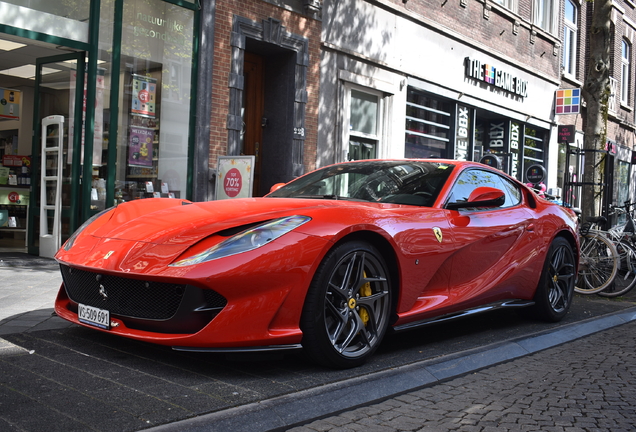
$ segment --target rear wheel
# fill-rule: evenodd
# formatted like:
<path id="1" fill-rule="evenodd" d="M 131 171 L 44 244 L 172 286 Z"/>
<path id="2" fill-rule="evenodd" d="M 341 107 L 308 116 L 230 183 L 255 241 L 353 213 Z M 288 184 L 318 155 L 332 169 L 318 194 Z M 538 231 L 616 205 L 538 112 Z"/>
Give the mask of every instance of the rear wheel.
<path id="1" fill-rule="evenodd" d="M 365 242 L 354 241 L 340 244 L 328 254 L 319 267 L 309 289 L 301 320 L 301 328 L 303 332 L 303 347 L 312 360 L 329 367 L 342 368 L 356 367 L 364 363 L 378 347 L 387 329 L 391 310 L 391 294 L 389 277 L 386 265 L 380 253 L 372 246 Z"/>
<path id="2" fill-rule="evenodd" d="M 535 303 L 535 311 L 540 318 L 547 321 L 554 322 L 560 321 L 566 314 L 570 307 L 572 302 L 575 283 L 575 256 L 571 244 L 563 238 L 559 237 L 554 240 L 550 246 L 539 283 L 534 297 Z"/>

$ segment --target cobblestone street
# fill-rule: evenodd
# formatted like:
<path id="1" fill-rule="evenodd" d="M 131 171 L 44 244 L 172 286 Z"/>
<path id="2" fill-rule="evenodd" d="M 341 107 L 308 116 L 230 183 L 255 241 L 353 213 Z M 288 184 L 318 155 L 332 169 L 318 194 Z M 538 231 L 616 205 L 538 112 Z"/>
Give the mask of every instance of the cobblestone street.
<path id="1" fill-rule="evenodd" d="M 334 432 L 358 431 L 375 432 L 410 431 L 452 431 L 456 430 L 481 432 L 494 431 L 608 431 L 615 432 L 636 430 L 636 322 L 621 326 L 525 357 L 498 365 L 436 385 L 390 399 L 383 402 L 349 411 L 289 430 L 295 432 L 329 431 Z"/>

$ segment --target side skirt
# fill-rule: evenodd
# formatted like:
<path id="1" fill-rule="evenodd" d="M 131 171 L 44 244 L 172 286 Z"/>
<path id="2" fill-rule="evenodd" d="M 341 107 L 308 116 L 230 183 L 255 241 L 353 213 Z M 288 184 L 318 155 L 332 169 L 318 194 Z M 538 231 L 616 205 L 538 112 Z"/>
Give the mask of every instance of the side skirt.
<path id="1" fill-rule="evenodd" d="M 202 347 L 185 347 L 173 346 L 172 349 L 176 351 L 197 352 L 226 353 L 270 352 L 274 351 L 297 350 L 303 347 L 299 344 L 289 344 L 287 345 L 261 346 L 247 347 L 236 347 L 218 348 L 210 347 L 212 348 Z"/>
<path id="2" fill-rule="evenodd" d="M 531 306 L 535 304 L 535 302 L 531 300 L 504 300 L 506 301 L 499 302 L 462 311 L 423 320 L 396 326 L 393 327 L 393 331 L 400 332 L 433 324 L 459 319 L 486 312 L 507 308 L 522 308 Z"/>

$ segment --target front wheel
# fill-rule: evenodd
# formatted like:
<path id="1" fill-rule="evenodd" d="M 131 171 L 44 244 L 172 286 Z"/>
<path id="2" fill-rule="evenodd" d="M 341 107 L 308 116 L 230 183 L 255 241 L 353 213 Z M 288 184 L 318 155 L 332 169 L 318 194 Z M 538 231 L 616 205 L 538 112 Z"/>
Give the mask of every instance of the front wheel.
<path id="1" fill-rule="evenodd" d="M 566 239 L 559 237 L 554 240 L 550 246 L 539 283 L 534 297 L 535 303 L 535 311 L 540 318 L 552 322 L 556 322 L 561 320 L 565 316 L 571 305 L 572 301 L 576 277 L 575 272 L 575 256 L 571 245 Z"/>
<path id="2" fill-rule="evenodd" d="M 387 329 L 391 312 L 391 297 L 390 280 L 386 265 L 380 253 L 372 246 L 364 242 L 352 241 L 340 245 L 328 253 L 319 267 L 309 288 L 301 319 L 301 328 L 303 332 L 302 346 L 312 360 L 323 365 L 336 368 L 349 368 L 361 365 L 372 355 L 379 345 Z"/>

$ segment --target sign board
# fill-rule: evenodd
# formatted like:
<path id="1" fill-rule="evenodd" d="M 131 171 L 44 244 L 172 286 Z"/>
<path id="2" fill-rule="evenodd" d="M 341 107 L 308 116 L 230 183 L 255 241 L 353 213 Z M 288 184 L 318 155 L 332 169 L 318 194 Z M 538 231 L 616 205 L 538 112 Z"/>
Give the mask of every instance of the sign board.
<path id="1" fill-rule="evenodd" d="M 528 182 L 534 184 L 538 184 L 544 181 L 546 175 L 546 171 L 544 167 L 538 164 L 530 165 L 526 170 L 526 178 Z"/>
<path id="2" fill-rule="evenodd" d="M 575 89 L 559 89 L 556 91 L 555 114 L 559 115 L 576 114 L 580 114 L 581 90 L 577 88 Z"/>
<path id="3" fill-rule="evenodd" d="M 21 92 L 17 90 L 8 89 L 4 88 L 0 88 L 0 119 L 18 120 L 20 119 L 19 115 Z"/>
<path id="4" fill-rule="evenodd" d="M 216 183 L 216 199 L 246 198 L 252 196 L 253 180 L 253 169 L 255 162 L 255 156 L 219 156 Z"/>
<path id="5" fill-rule="evenodd" d="M 558 142 L 562 143 L 575 144 L 575 125 L 558 125 Z"/>
<path id="6" fill-rule="evenodd" d="M 487 154 L 489 155 L 484 155 L 480 160 L 479 162 L 483 164 L 487 165 L 500 170 L 502 169 L 502 162 L 501 158 L 493 154 Z"/>

